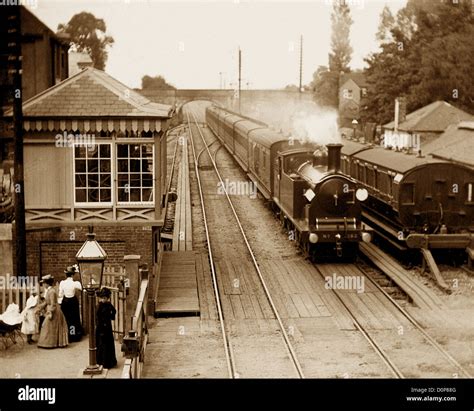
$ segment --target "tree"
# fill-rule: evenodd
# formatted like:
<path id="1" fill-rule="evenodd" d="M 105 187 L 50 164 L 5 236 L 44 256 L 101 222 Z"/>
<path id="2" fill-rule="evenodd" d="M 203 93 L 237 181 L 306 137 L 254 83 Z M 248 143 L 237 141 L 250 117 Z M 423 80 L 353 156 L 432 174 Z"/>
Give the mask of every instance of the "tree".
<path id="1" fill-rule="evenodd" d="M 67 24 L 58 24 L 58 32 L 69 34 L 73 49 L 79 52 L 86 52 L 91 58 L 96 69 L 104 70 L 108 55 L 107 46 L 113 46 L 114 40 L 111 36 L 106 35 L 106 25 L 103 19 L 96 18 L 93 14 L 86 12 L 82 12 L 73 16 Z"/>
<path id="2" fill-rule="evenodd" d="M 142 77 L 142 89 L 161 89 L 176 90 L 176 87 L 166 82 L 166 80 L 161 75 L 153 77 L 146 75 Z"/>
<path id="3" fill-rule="evenodd" d="M 315 100 L 320 106 L 337 108 L 338 104 L 338 95 L 339 75 L 337 72 L 331 71 L 325 66 L 319 66 L 317 70 L 313 75 L 313 80 L 310 85 L 310 87 L 313 91 L 313 95 Z"/>
<path id="4" fill-rule="evenodd" d="M 384 123 L 393 119 L 394 98 L 405 96 L 409 112 L 438 100 L 445 100 L 469 112 L 474 114 L 474 86 L 472 80 L 472 68 L 474 64 L 474 50 L 471 45 L 474 34 L 474 20 L 469 3 L 463 2 L 456 3 L 428 2 L 421 0 L 410 0 L 405 8 L 401 9 L 391 30 L 392 41 L 381 43 L 381 51 L 370 55 L 366 60 L 368 66 L 365 72 L 369 86 L 367 98 L 367 108 L 364 113 L 363 120 Z"/>
<path id="5" fill-rule="evenodd" d="M 389 7 L 386 4 L 381 14 L 380 21 L 376 35 L 376 39 L 378 40 L 380 44 L 389 43 L 393 41 L 393 37 L 391 32 L 394 27 L 395 23 L 395 19 L 391 12 Z"/>
<path id="6" fill-rule="evenodd" d="M 350 28 L 353 22 L 350 13 L 350 9 L 346 2 L 334 2 L 333 9 L 331 16 L 332 27 L 331 40 L 331 52 L 329 55 L 329 69 L 338 73 L 350 71 L 349 64 L 350 63 L 353 50 L 350 44 Z"/>
<path id="7" fill-rule="evenodd" d="M 338 108 L 339 100 L 339 78 L 341 73 L 350 71 L 349 64 L 351 59 L 352 51 L 349 38 L 352 21 L 350 14 L 350 7 L 344 2 L 335 2 L 331 16 L 332 27 L 331 42 L 331 51 L 328 57 L 329 67 L 323 66 L 319 66 L 317 70 L 313 75 L 313 80 L 311 84 L 314 94 L 314 99 L 319 105 L 334 108 Z"/>

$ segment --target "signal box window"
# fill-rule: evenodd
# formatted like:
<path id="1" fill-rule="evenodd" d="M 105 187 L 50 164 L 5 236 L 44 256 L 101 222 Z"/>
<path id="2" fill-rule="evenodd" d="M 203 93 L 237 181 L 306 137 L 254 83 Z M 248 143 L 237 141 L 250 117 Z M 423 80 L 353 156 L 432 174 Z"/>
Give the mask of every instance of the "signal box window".
<path id="1" fill-rule="evenodd" d="M 97 144 L 91 148 L 83 146 L 76 146 L 74 149 L 75 189 L 75 203 L 111 203 L 111 189 L 112 185 L 111 170 L 111 144 Z"/>

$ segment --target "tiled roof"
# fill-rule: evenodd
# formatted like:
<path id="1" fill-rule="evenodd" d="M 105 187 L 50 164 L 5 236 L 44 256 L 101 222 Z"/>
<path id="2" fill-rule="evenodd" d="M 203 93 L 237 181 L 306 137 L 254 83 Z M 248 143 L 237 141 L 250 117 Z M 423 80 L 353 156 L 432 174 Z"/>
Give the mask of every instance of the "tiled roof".
<path id="1" fill-rule="evenodd" d="M 355 72 L 351 73 L 345 73 L 341 75 L 340 80 L 340 84 L 341 86 L 350 79 L 351 79 L 360 87 L 367 87 L 367 83 L 366 78 L 364 74 L 359 72 Z"/>
<path id="2" fill-rule="evenodd" d="M 455 107 L 444 101 L 436 101 L 411 113 L 406 116 L 406 120 L 400 123 L 398 129 L 402 131 L 422 131 L 443 132 L 450 124 L 458 123 L 463 120 L 469 120 L 474 119 L 474 117 L 468 113 Z M 394 129 L 394 121 L 391 122 L 386 124 L 383 127 L 387 129 Z"/>
<path id="3" fill-rule="evenodd" d="M 437 139 L 426 146 L 424 150 L 427 154 L 431 154 L 435 157 L 453 161 L 474 167 L 474 121 L 463 121 L 458 124 L 454 124 L 448 127 L 444 133 Z"/>
<path id="4" fill-rule="evenodd" d="M 103 117 L 124 117 L 128 118 L 139 117 L 169 117 L 171 113 L 171 106 L 152 102 L 104 72 L 90 67 L 48 89 L 23 103 L 23 114 L 25 118 L 46 117 Z"/>

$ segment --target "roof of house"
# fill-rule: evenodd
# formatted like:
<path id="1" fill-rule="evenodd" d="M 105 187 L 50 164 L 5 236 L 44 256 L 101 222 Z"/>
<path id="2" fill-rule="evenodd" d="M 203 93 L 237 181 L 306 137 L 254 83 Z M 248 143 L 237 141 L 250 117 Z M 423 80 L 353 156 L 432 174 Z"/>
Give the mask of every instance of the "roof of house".
<path id="1" fill-rule="evenodd" d="M 463 121 L 459 123 L 449 126 L 443 134 L 424 148 L 425 153 L 430 154 L 435 157 L 453 161 L 470 166 L 474 166 L 474 121 Z"/>
<path id="2" fill-rule="evenodd" d="M 126 86 L 106 73 L 92 67 L 88 67 L 77 74 L 66 79 L 23 103 L 23 114 L 25 118 L 44 117 L 48 118 L 89 117 L 125 117 L 129 118 L 138 117 L 169 118 L 172 111 L 172 106 L 152 102 L 140 94 Z M 11 111 L 5 115 L 12 115 Z"/>
<path id="3" fill-rule="evenodd" d="M 367 83 L 366 76 L 361 72 L 353 72 L 351 73 L 347 73 L 341 74 L 340 81 L 340 85 L 342 86 L 350 79 L 351 79 L 360 87 L 367 87 Z"/>
<path id="4" fill-rule="evenodd" d="M 402 131 L 424 131 L 441 132 L 445 131 L 448 126 L 452 124 L 457 123 L 463 120 L 474 120 L 474 116 L 464 111 L 459 109 L 444 101 L 435 101 L 407 115 L 405 121 L 399 123 L 398 129 Z M 382 126 L 386 129 L 394 129 L 394 121 L 393 121 Z"/>

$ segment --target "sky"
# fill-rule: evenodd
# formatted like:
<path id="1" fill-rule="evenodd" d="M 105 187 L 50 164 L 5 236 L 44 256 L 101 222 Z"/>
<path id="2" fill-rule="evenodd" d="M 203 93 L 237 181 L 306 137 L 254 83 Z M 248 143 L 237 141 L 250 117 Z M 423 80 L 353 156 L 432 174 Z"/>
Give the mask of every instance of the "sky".
<path id="1" fill-rule="evenodd" d="M 162 75 L 170 83 L 179 88 L 236 88 L 238 74 L 238 47 L 242 49 L 242 89 L 275 89 L 299 83 L 299 38 L 303 35 L 303 84 L 308 84 L 319 65 L 327 65 L 330 46 L 332 0 L 293 1 L 239 0 L 192 1 L 134 0 L 37 0 L 31 11 L 55 32 L 59 23 L 67 23 L 73 15 L 82 11 L 87 11 L 104 20 L 107 26 L 107 33 L 116 40 L 110 51 L 105 71 L 130 87 L 139 88 L 144 75 Z M 381 10 L 387 4 L 394 13 L 406 4 L 406 0 L 345 0 L 350 5 L 354 23 L 351 29 L 351 44 L 354 50 L 351 65 L 352 69 L 364 67 L 364 57 L 378 48 L 375 39 Z"/>

